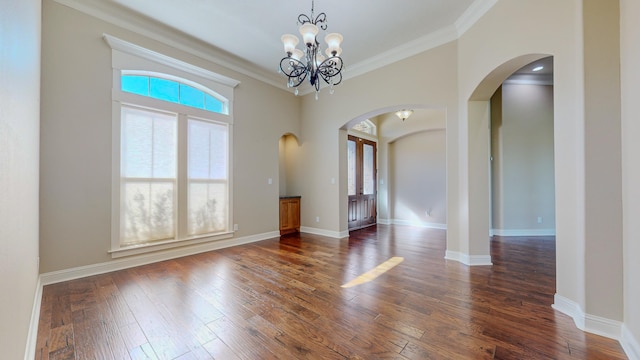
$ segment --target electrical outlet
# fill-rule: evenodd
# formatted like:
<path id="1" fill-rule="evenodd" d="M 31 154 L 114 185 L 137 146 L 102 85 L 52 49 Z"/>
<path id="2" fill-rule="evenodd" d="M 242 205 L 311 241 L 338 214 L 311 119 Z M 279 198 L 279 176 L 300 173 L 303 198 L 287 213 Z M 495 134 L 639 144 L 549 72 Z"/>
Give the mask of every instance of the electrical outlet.
<path id="1" fill-rule="evenodd" d="M 238 231 L 238 224 L 234 224 L 233 229 L 235 230 L 233 231 Z"/>
<path id="2" fill-rule="evenodd" d="M 537 223 L 539 223 L 539 224 L 543 223 L 543 217 L 539 216 L 538 218 L 537 216 Z"/>
<path id="3" fill-rule="evenodd" d="M 316 218 L 316 222 L 319 223 L 320 222 L 320 218 L 318 215 Z"/>

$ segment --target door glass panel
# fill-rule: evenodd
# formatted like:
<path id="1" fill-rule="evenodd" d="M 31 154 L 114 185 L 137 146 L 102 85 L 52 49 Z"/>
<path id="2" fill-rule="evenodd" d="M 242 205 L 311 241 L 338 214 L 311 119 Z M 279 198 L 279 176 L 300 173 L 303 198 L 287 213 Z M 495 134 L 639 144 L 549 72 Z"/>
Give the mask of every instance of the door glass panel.
<path id="1" fill-rule="evenodd" d="M 348 196 L 356 195 L 356 142 L 348 139 Z"/>
<path id="2" fill-rule="evenodd" d="M 374 194 L 375 185 L 374 182 L 375 180 L 374 147 L 368 144 L 364 144 L 363 147 L 363 194 L 368 195 Z"/>

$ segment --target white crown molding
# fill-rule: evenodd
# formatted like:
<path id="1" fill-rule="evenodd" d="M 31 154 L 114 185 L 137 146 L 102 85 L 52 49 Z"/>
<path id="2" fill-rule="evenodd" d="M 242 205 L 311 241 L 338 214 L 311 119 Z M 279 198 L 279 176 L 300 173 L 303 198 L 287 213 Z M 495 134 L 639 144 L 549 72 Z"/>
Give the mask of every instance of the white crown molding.
<path id="1" fill-rule="evenodd" d="M 185 52 L 279 88 L 286 89 L 286 83 L 279 74 L 266 71 L 244 60 L 192 37 L 160 24 L 154 21 L 135 14 L 125 8 L 114 3 L 105 1 L 67 0 L 52 0 L 58 3 L 131 31 L 158 41 Z M 343 74 L 343 81 L 347 80 L 434 48 L 457 39 L 463 34 L 495 4 L 498 0 L 475 0 L 454 24 L 384 52 L 366 60 L 346 67 Z M 299 89 L 299 95 L 303 96 L 314 92 L 314 88 L 309 85 Z M 289 89 L 292 93 L 295 89 Z"/>
<path id="2" fill-rule="evenodd" d="M 491 229 L 492 235 L 501 236 L 510 236 L 514 237 L 527 236 L 555 236 L 556 234 L 555 229 Z"/>
<path id="3" fill-rule="evenodd" d="M 461 36 L 467 31 L 499 1 L 497 0 L 475 0 L 457 20 L 454 24 L 457 31 L 457 37 Z"/>
<path id="4" fill-rule="evenodd" d="M 456 29 L 453 25 L 421 37 L 417 39 L 400 45 L 389 50 L 383 52 L 364 61 L 351 65 L 345 69 L 344 79 L 350 79 L 371 71 L 410 57 L 453 41 L 457 39 L 457 34 Z"/>
<path id="5" fill-rule="evenodd" d="M 139 16 L 112 2 L 104 1 L 68 0 L 52 0 L 58 3 L 99 19 L 165 44 L 189 54 L 194 55 L 211 62 L 276 87 L 283 88 L 283 82 L 276 72 L 270 73 L 238 57 L 216 48 L 211 45 L 146 18 Z"/>
<path id="6" fill-rule="evenodd" d="M 185 71 L 194 75 L 220 83 L 234 88 L 241 83 L 239 81 L 216 73 L 176 59 L 153 51 L 132 43 L 107 34 L 103 34 L 103 37 L 106 43 L 113 49 L 151 61 L 155 62 L 177 69 Z"/>
<path id="7" fill-rule="evenodd" d="M 448 43 L 457 39 L 457 29 L 452 25 L 409 42 L 381 53 L 366 60 L 344 67 L 343 72 L 343 81 L 356 77 L 410 57 Z M 315 92 L 315 88 L 310 86 L 306 86 L 303 88 L 299 88 L 299 96 L 304 96 Z M 325 83 L 321 90 L 329 86 Z"/>
<path id="8" fill-rule="evenodd" d="M 620 343 L 629 359 L 630 360 L 640 360 L 640 342 L 630 331 L 624 323 L 622 326 L 622 331 Z"/>
<path id="9" fill-rule="evenodd" d="M 265 233 L 225 240 L 215 241 L 203 244 L 188 246 L 136 256 L 132 256 L 101 263 L 84 266 L 41 274 L 42 286 L 76 279 L 110 272 L 153 263 L 206 252 L 255 242 L 279 237 L 279 231 Z"/>

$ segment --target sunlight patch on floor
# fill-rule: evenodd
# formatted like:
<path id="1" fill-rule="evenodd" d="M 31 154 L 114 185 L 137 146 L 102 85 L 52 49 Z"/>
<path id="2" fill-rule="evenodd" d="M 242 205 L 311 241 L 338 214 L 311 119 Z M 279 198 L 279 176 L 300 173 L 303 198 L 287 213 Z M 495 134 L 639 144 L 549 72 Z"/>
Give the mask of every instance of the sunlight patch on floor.
<path id="1" fill-rule="evenodd" d="M 397 265 L 401 263 L 404 259 L 403 257 L 393 257 L 369 271 L 361 275 L 345 284 L 340 287 L 344 288 L 348 288 L 369 282 L 388 271 Z"/>

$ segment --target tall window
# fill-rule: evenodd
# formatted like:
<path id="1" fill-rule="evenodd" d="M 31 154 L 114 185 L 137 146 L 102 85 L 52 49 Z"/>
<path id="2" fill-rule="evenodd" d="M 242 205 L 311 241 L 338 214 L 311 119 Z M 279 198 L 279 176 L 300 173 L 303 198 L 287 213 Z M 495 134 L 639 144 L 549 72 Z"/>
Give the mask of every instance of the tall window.
<path id="1" fill-rule="evenodd" d="M 122 121 L 120 183 L 121 202 L 120 207 L 120 244 L 124 246 L 175 238 L 176 232 L 177 160 L 177 118 L 175 114 L 165 113 L 122 105 Z"/>
<path id="2" fill-rule="evenodd" d="M 188 119 L 188 126 L 189 149 L 188 180 L 189 203 L 188 216 L 188 225 L 189 235 L 220 232 L 226 230 L 228 214 L 228 133 L 225 125 L 192 119 Z"/>
<path id="3" fill-rule="evenodd" d="M 111 254 L 115 257 L 168 248 L 180 245 L 232 237 L 231 216 L 232 189 L 230 175 L 232 113 L 230 104 L 235 81 L 147 50 L 140 52 L 138 47 L 107 35 L 104 39 L 113 47 L 114 83 L 114 169 L 113 224 Z M 127 62 L 137 67 L 146 64 L 145 70 L 126 69 Z M 132 54 L 151 61 L 141 61 Z"/>

